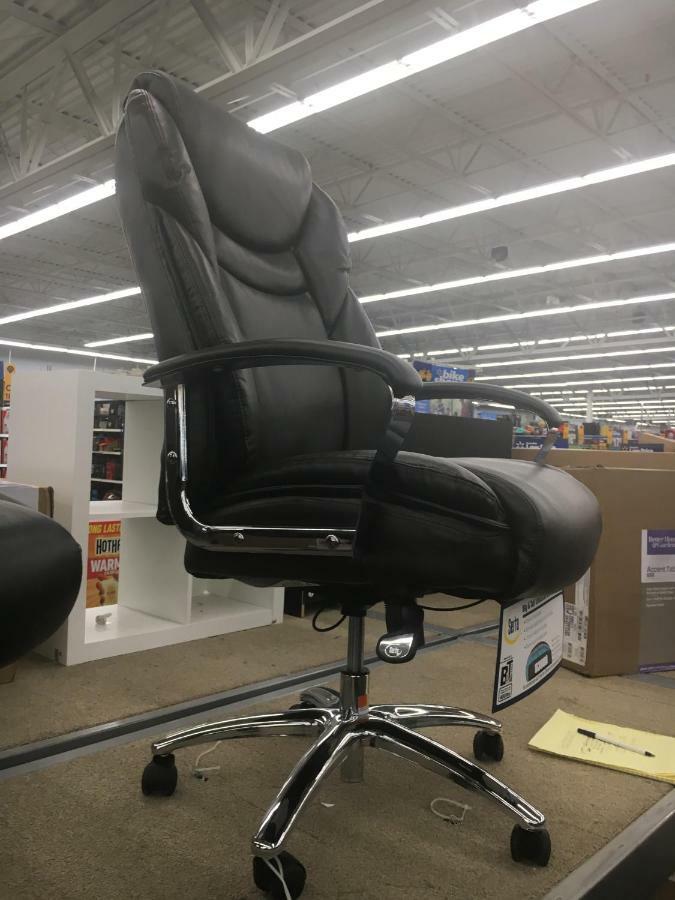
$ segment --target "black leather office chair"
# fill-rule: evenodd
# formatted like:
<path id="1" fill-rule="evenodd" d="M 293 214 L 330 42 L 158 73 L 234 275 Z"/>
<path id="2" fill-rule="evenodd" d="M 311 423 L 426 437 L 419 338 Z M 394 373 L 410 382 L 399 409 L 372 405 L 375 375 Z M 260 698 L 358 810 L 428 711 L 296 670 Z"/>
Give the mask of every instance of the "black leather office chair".
<path id="1" fill-rule="evenodd" d="M 116 144 L 117 191 L 125 232 L 152 322 L 160 362 L 146 372 L 146 383 L 161 383 L 166 395 L 166 429 L 159 517 L 176 525 L 187 539 L 186 568 L 197 577 L 232 578 L 256 584 L 306 583 L 340 602 L 349 620 L 348 657 L 339 695 L 314 694 L 298 709 L 195 727 L 157 742 L 142 781 L 145 794 L 172 794 L 177 782 L 174 750 L 211 740 L 266 735 L 317 735 L 317 740 L 294 769 L 253 838 L 254 874 L 259 887 L 286 898 L 278 874 L 286 879 L 291 896 L 300 896 L 304 869 L 284 850 L 295 820 L 324 777 L 339 763 L 347 780 L 360 780 L 363 746 L 388 750 L 492 798 L 517 820 L 512 845 L 514 856 L 545 863 L 551 850 L 543 815 L 484 769 L 413 730 L 424 726 L 461 725 L 480 729 L 475 747 L 480 757 L 501 757 L 500 722 L 463 709 L 423 705 L 369 705 L 363 657 L 363 616 L 371 604 L 385 602 L 388 631 L 377 646 L 384 662 L 407 662 L 423 642 L 421 596 L 432 592 L 505 601 L 546 595 L 579 578 L 593 559 L 601 528 L 598 505 L 586 488 L 562 471 L 541 465 L 502 459 L 444 459 L 399 451 L 414 414 L 414 399 L 436 396 L 499 400 L 537 413 L 554 427 L 561 420 L 551 406 L 521 393 L 481 384 L 422 384 L 412 366 L 380 348 L 369 321 L 349 286 L 350 255 L 343 220 L 330 198 L 312 182 L 309 165 L 300 153 L 257 133 L 166 74 L 151 71 L 136 78 L 128 97 Z"/>
<path id="2" fill-rule="evenodd" d="M 2 562 L 0 581 L 0 668 L 12 663 L 47 639 L 67 619 L 79 591 L 82 567 L 80 547 L 66 530 L 55 521 L 10 499 L 3 497 L 0 482 L 0 558 Z"/>

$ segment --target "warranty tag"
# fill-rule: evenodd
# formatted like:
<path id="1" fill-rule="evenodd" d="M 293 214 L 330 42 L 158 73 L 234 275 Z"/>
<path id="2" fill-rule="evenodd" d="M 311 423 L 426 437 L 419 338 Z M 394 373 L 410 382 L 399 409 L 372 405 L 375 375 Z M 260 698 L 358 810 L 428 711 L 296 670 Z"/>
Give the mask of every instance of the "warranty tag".
<path id="1" fill-rule="evenodd" d="M 559 592 L 547 597 L 517 601 L 501 609 L 499 642 L 493 696 L 493 713 L 516 702 L 536 689 L 553 675 L 561 663 L 563 643 L 563 593 Z"/>

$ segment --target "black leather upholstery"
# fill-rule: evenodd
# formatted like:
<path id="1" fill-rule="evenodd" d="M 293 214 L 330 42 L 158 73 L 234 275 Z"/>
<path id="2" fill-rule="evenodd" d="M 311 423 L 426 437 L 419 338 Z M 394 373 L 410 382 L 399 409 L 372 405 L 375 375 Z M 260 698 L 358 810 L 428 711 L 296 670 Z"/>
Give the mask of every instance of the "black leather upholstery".
<path id="1" fill-rule="evenodd" d="M 598 506 L 585 487 L 558 470 L 510 460 L 448 460 L 401 452 L 391 466 L 378 466 L 364 491 L 373 456 L 389 415 L 390 393 L 378 376 L 345 368 L 285 366 L 230 370 L 193 372 L 188 385 L 188 437 L 193 507 L 207 524 L 360 526 L 356 559 L 219 552 L 188 546 L 185 563 L 193 574 L 271 583 L 295 582 L 403 587 L 412 597 L 439 590 L 458 595 L 507 599 L 554 590 L 577 579 L 591 563 L 601 531 Z M 350 256 L 344 225 L 331 199 L 313 183 L 303 155 L 255 132 L 166 74 L 151 71 L 135 79 L 117 140 L 117 192 L 126 235 L 150 313 L 160 360 L 242 342 L 268 339 L 342 341 L 374 348 L 379 346 L 368 318 L 349 287 Z"/>
<path id="2" fill-rule="evenodd" d="M 0 667 L 7 665 L 42 643 L 58 628 L 70 613 L 80 587 L 82 565 L 80 548 L 68 532 L 57 523 L 45 516 L 0 496 L 0 558 L 2 562 L 2 576 L 0 586 Z"/>

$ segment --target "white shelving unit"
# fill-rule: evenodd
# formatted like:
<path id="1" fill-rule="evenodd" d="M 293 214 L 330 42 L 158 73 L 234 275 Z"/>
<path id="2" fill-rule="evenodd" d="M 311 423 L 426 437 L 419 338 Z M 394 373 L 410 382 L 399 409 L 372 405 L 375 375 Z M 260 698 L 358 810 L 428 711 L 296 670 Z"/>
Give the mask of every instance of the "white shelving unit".
<path id="1" fill-rule="evenodd" d="M 283 588 L 256 589 L 234 581 L 195 579 L 183 569 L 184 541 L 176 529 L 159 524 L 155 517 L 163 423 L 162 391 L 143 387 L 140 378 L 89 371 L 29 372 L 16 373 L 12 389 L 12 450 L 8 472 L 9 480 L 54 487 L 55 518 L 69 529 L 86 554 L 89 521 L 122 520 L 118 605 L 86 609 L 86 571 L 76 605 L 64 626 L 39 649 L 42 654 L 68 665 L 279 622 L 283 615 Z M 102 397 L 126 400 L 124 464 L 121 501 L 89 501 L 94 400 Z M 96 624 L 97 615 L 112 613 L 106 625 Z M 36 440 L 36 432 L 45 435 L 45 441 Z"/>

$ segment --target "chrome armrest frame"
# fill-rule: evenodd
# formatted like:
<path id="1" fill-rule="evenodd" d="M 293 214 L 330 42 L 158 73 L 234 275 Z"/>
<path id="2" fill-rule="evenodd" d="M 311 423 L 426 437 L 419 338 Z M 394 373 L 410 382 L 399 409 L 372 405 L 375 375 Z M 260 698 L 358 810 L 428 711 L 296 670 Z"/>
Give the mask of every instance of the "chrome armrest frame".
<path id="1" fill-rule="evenodd" d="M 168 504 L 175 524 L 189 542 L 208 550 L 259 553 L 315 555 L 353 555 L 358 530 L 339 527 L 301 528 L 293 526 L 214 525 L 201 522 L 192 509 L 189 497 L 189 465 L 187 443 L 186 385 L 181 383 L 165 389 L 165 475 Z M 381 465 L 392 461 L 400 448 L 413 421 L 415 402 L 413 396 L 397 399 L 392 394 L 392 413 L 381 445 L 378 449 L 373 465 Z"/>

